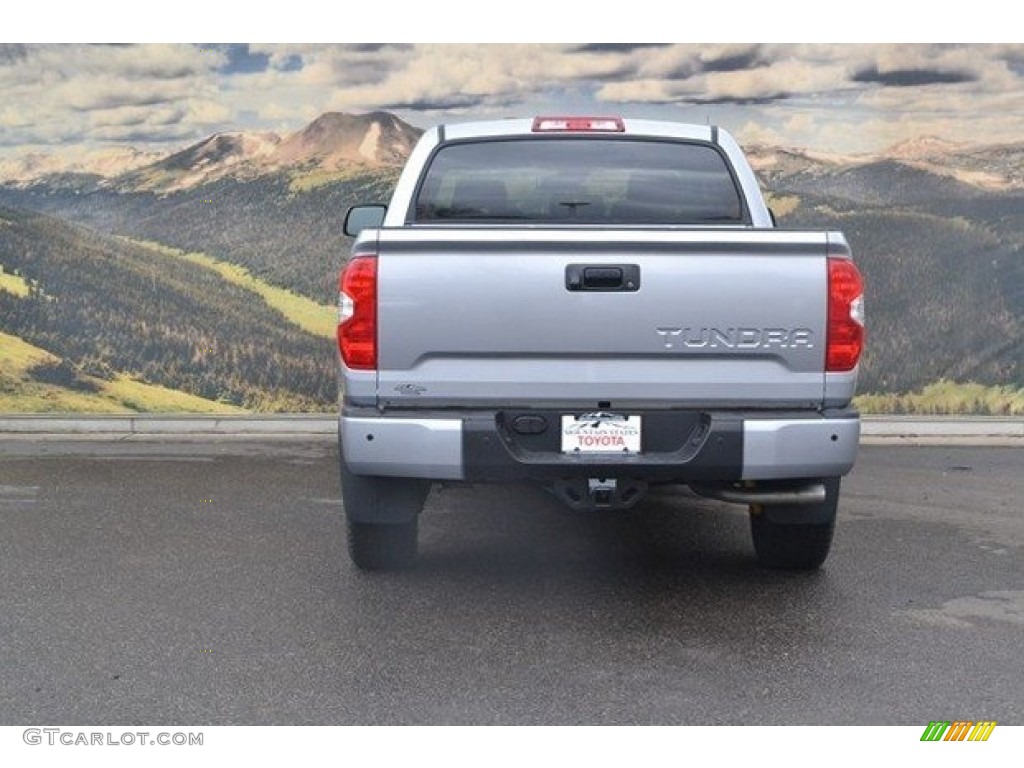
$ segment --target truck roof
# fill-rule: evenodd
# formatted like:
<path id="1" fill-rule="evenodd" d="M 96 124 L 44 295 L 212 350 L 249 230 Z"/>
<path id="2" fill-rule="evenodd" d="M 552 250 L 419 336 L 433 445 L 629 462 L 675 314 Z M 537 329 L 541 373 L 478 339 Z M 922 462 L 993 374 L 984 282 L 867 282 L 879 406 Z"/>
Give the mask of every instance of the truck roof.
<path id="1" fill-rule="evenodd" d="M 533 129 L 535 118 L 515 118 L 487 121 L 478 121 L 443 125 L 438 129 L 445 140 L 493 137 L 500 136 L 537 135 Z M 719 130 L 716 126 L 654 120 L 621 118 L 625 134 L 663 138 L 691 139 L 701 141 L 715 141 Z"/>

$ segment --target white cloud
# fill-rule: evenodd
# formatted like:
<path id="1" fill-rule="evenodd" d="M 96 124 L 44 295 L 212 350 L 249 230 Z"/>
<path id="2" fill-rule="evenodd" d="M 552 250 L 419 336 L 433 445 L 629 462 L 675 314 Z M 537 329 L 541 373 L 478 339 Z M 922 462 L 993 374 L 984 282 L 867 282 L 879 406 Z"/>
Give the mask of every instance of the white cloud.
<path id="1" fill-rule="evenodd" d="M 217 131 L 242 128 L 292 131 L 328 109 L 352 111 L 391 108 L 424 123 L 461 114 L 528 114 L 536 108 L 568 108 L 674 117 L 699 111 L 753 136 L 773 136 L 786 143 L 842 149 L 924 132 L 956 137 L 982 126 L 989 136 L 1024 136 L 1024 46 L 854 45 L 677 45 L 660 47 L 551 45 L 251 45 L 247 64 L 267 62 L 263 71 L 233 71 L 233 53 L 184 45 L 104 46 L 29 46 L 7 49 L 0 56 L 0 146 L 123 142 L 183 142 Z"/>
<path id="2" fill-rule="evenodd" d="M 735 131 L 735 137 L 741 145 L 756 145 L 785 146 L 794 144 L 791 133 L 780 132 L 773 128 L 755 121 L 749 121 Z"/>
<path id="3" fill-rule="evenodd" d="M 224 52 L 183 45 L 106 46 L 92 45 L 29 45 L 0 65 L 0 87 L 6 98 L 0 122 L 0 143 L 7 145 L 117 141 L 129 136 L 133 141 L 175 141 L 214 121 L 209 118 L 218 113 L 220 120 L 229 120 L 233 115 L 225 109 L 213 110 L 217 92 L 217 70 L 228 62 Z"/>
<path id="4" fill-rule="evenodd" d="M 214 126 L 223 124 L 232 117 L 232 111 L 225 105 L 217 101 L 206 99 L 191 99 L 186 102 L 187 108 L 185 118 L 192 123 L 205 126 Z"/>
<path id="5" fill-rule="evenodd" d="M 356 48 L 349 46 L 286 46 L 279 52 L 274 45 L 261 47 L 260 52 L 270 56 L 272 62 L 301 61 L 301 68 L 292 72 L 276 71 L 260 75 L 260 83 L 276 90 L 287 82 L 289 89 L 302 91 L 324 104 L 324 94 L 331 94 L 324 107 L 343 109 L 370 109 L 395 105 L 482 105 L 507 104 L 530 99 L 547 92 L 620 75 L 631 55 L 587 52 L 570 53 L 572 46 L 504 45 L 427 45 Z"/>

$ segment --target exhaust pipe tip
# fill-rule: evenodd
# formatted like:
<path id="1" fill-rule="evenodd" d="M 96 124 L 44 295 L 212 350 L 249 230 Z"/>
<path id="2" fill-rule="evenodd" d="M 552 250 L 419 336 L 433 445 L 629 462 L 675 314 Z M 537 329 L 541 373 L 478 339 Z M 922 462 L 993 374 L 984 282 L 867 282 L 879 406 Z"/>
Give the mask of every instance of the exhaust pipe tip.
<path id="1" fill-rule="evenodd" d="M 794 485 L 790 484 L 779 486 L 754 486 L 741 485 L 719 486 L 691 485 L 691 489 L 699 495 L 709 498 L 732 503 L 761 506 L 780 505 L 823 504 L 826 500 L 827 495 L 824 483 L 813 482 Z"/>

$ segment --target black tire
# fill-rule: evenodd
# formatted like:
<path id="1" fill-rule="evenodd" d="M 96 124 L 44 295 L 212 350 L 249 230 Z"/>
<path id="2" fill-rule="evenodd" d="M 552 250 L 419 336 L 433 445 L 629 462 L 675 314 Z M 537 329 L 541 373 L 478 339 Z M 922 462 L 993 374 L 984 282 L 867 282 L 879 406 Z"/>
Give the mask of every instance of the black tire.
<path id="1" fill-rule="evenodd" d="M 397 570 L 409 568 L 414 564 L 417 552 L 418 526 L 418 518 L 414 518 L 410 521 L 403 523 L 366 523 L 347 520 L 348 549 L 351 560 L 359 569 L 367 571 Z"/>
<path id="2" fill-rule="evenodd" d="M 824 480 L 826 491 L 826 501 L 812 507 L 803 505 L 790 507 L 780 506 L 751 511 L 751 532 L 758 562 L 762 567 L 783 570 L 801 570 L 806 571 L 818 569 L 827 558 L 833 541 L 840 482 L 838 478 Z M 790 522 L 794 520 L 813 520 L 813 522 Z"/>

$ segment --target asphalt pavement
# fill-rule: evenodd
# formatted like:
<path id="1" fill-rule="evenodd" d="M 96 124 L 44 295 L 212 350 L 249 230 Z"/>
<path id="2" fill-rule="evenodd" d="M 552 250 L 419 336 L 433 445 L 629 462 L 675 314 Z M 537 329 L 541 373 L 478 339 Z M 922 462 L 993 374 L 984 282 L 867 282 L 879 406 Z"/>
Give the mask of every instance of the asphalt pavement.
<path id="1" fill-rule="evenodd" d="M 904 724 L 961 719 L 1021 724 L 1024 717 L 1024 456 L 1020 448 L 866 446 L 844 486 L 834 552 L 818 574 L 782 574 L 755 567 L 745 511 L 681 492 L 661 493 L 633 513 L 570 514 L 542 492 L 524 487 L 446 488 L 432 492 L 421 522 L 421 562 L 414 572 L 362 575 L 346 559 L 335 448 L 331 439 L 230 440 L 207 438 L 131 442 L 0 439 L 0 724 L 124 725 L 159 724 Z"/>

